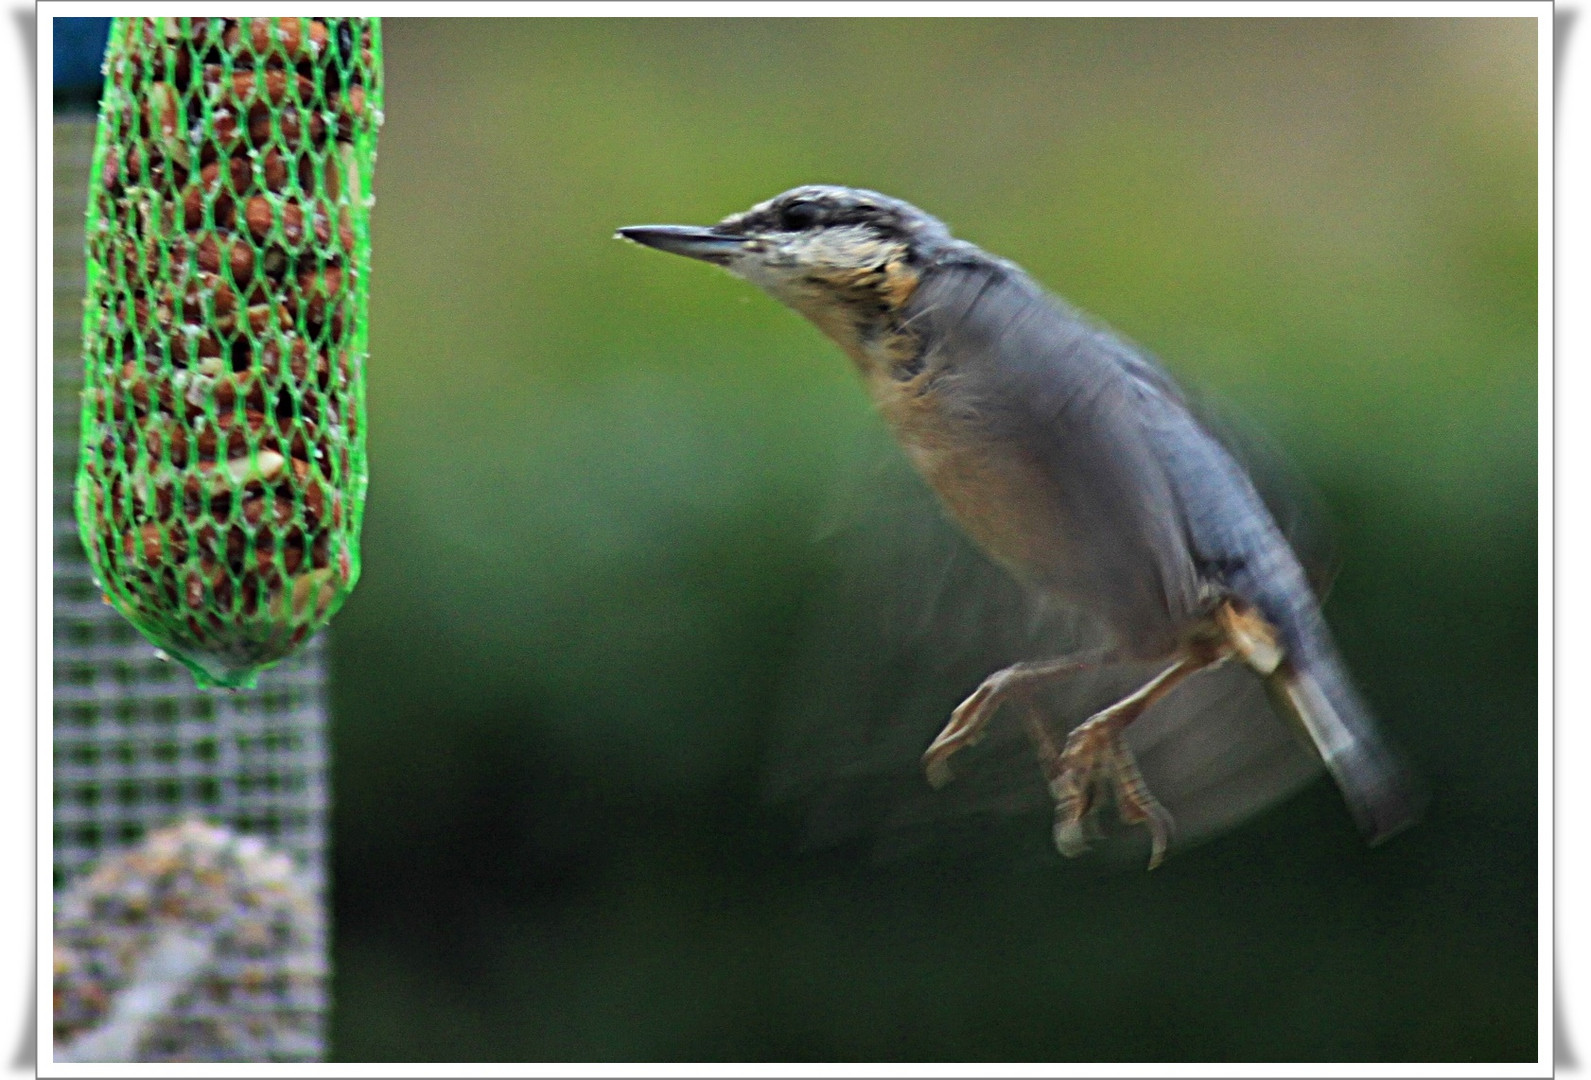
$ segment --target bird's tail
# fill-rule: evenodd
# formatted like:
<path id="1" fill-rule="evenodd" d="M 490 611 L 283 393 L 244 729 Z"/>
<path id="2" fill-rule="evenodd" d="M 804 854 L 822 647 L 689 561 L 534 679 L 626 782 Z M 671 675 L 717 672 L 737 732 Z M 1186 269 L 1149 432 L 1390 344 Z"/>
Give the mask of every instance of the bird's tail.
<path id="1" fill-rule="evenodd" d="M 1301 653 L 1295 653 L 1284 660 L 1266 680 L 1280 709 L 1302 729 L 1338 786 L 1358 826 L 1369 843 L 1378 843 L 1418 821 L 1426 803 L 1425 791 L 1394 750 L 1383 740 L 1370 714 L 1350 683 L 1330 641 L 1322 636 Z"/>

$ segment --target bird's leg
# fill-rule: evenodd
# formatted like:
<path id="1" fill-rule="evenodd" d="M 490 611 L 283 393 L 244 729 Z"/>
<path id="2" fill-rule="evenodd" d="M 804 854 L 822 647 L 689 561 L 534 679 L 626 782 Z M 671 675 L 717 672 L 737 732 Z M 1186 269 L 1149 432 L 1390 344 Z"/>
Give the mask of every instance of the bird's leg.
<path id="1" fill-rule="evenodd" d="M 1162 861 L 1172 833 L 1173 820 L 1149 791 L 1123 736 L 1124 729 L 1189 675 L 1226 659 L 1230 651 L 1223 648 L 1202 648 L 1186 654 L 1132 694 L 1092 716 L 1072 731 L 1055 761 L 1044 761 L 1049 788 L 1056 802 L 1055 843 L 1063 855 L 1075 856 L 1087 849 L 1089 839 L 1085 823 L 1100 788 L 1113 787 L 1119 815 L 1126 824 L 1145 824 L 1152 839 L 1151 870 Z"/>
<path id="2" fill-rule="evenodd" d="M 1069 676 L 1079 671 L 1112 663 L 1119 659 L 1116 650 L 1106 649 L 1043 661 L 1019 663 L 992 674 L 965 700 L 955 709 L 949 722 L 924 753 L 922 761 L 929 783 L 940 788 L 952 778 L 948 759 L 961 748 L 975 744 L 982 736 L 984 728 L 1002 704 L 1016 695 L 1024 695 L 1040 684 Z"/>

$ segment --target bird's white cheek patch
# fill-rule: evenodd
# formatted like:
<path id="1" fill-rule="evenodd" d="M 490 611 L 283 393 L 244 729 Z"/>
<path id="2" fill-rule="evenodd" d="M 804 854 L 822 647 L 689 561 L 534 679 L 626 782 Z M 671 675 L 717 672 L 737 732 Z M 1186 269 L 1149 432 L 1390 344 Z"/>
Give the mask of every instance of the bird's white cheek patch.
<path id="1" fill-rule="evenodd" d="M 725 267 L 734 275 L 776 296 L 781 296 L 788 288 L 790 277 L 789 269 L 770 262 L 762 248 L 751 247 L 740 253 Z"/>

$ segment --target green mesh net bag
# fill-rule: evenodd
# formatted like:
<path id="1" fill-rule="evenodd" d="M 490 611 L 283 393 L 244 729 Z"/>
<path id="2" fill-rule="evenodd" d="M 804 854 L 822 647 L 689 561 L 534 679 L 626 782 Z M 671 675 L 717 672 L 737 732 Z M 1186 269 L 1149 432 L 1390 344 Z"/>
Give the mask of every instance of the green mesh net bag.
<path id="1" fill-rule="evenodd" d="M 104 596 L 158 648 L 187 665 L 201 685 L 252 686 L 259 669 L 284 657 L 335 614 L 360 576 L 359 531 L 367 482 L 363 368 L 367 345 L 371 186 L 382 100 L 381 39 L 378 19 L 116 18 L 110 30 L 86 221 L 85 382 L 76 506 L 79 532 Z"/>

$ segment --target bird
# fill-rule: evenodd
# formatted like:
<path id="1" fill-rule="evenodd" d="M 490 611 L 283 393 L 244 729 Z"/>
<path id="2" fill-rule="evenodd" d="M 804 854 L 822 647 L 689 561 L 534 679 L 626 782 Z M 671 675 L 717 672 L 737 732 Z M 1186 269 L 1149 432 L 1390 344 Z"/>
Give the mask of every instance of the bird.
<path id="1" fill-rule="evenodd" d="M 1238 460 L 1201 420 L 1180 385 L 1150 353 L 1043 288 L 1019 266 L 952 235 L 946 224 L 907 202 L 862 188 L 820 184 L 796 187 L 709 226 L 645 225 L 619 228 L 616 237 L 722 267 L 808 319 L 850 359 L 889 430 L 955 522 L 986 554 L 1028 590 L 1091 615 L 1106 631 L 1104 646 L 1010 665 L 988 676 L 960 703 L 921 757 L 927 779 L 936 789 L 951 780 L 954 755 L 981 739 L 995 714 L 1007 706 L 1020 717 L 1054 803 L 1053 844 L 1063 856 L 1078 856 L 1099 836 L 1095 817 L 1112 801 L 1122 823 L 1149 831 L 1151 870 L 1163 862 L 1177 825 L 1145 782 L 1123 732 L 1188 678 L 1228 663 L 1244 664 L 1262 680 L 1275 708 L 1326 767 L 1364 838 L 1377 844 L 1419 820 L 1424 789 L 1381 731 L 1348 675 L 1302 563 Z M 1044 686 L 1115 665 L 1137 663 L 1157 672 L 1137 689 L 1075 724 L 1061 740 L 1036 697 Z"/>

